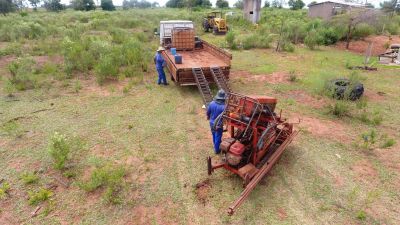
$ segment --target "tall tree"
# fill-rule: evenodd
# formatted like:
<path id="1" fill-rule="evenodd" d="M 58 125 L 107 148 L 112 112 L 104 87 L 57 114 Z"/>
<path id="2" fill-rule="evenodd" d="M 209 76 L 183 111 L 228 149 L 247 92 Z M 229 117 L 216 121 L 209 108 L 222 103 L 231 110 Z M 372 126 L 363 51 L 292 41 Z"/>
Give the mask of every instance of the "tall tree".
<path id="1" fill-rule="evenodd" d="M 282 8 L 282 1 L 278 0 L 273 0 L 271 5 L 273 9 L 274 8 Z"/>
<path id="2" fill-rule="evenodd" d="M 76 10 L 86 11 L 95 10 L 96 7 L 94 1 L 92 0 L 72 0 L 71 3 L 72 7 Z"/>
<path id="3" fill-rule="evenodd" d="M 166 3 L 166 7 L 173 8 L 181 8 L 185 7 L 185 4 L 183 0 L 170 0 Z"/>
<path id="4" fill-rule="evenodd" d="M 38 4 L 42 1 L 40 0 L 29 0 L 31 6 L 33 7 L 34 11 L 37 11 L 37 8 Z"/>
<path id="5" fill-rule="evenodd" d="M 269 8 L 270 6 L 270 2 L 267 0 L 264 2 L 264 4 L 263 8 Z"/>
<path id="6" fill-rule="evenodd" d="M 294 10 L 298 10 L 303 8 L 305 5 L 305 3 L 301 0 L 289 0 L 288 2 L 288 6 L 289 4 L 290 9 Z"/>
<path id="7" fill-rule="evenodd" d="M 11 12 L 14 12 L 16 8 L 15 4 L 11 1 L 13 0 L 0 0 L 0 13 L 4 15 L 5 17 L 6 15 L 7 14 Z"/>
<path id="8" fill-rule="evenodd" d="M 233 6 L 238 9 L 243 9 L 244 7 L 244 5 L 243 0 L 239 0 L 235 3 L 234 4 Z"/>
<path id="9" fill-rule="evenodd" d="M 217 0 L 216 2 L 216 6 L 219 8 L 228 8 L 229 6 L 229 2 L 225 0 Z"/>
<path id="10" fill-rule="evenodd" d="M 106 11 L 114 11 L 115 9 L 115 7 L 112 0 L 101 0 L 101 8 Z"/>
<path id="11" fill-rule="evenodd" d="M 386 1 L 382 3 L 380 3 L 381 8 L 386 12 L 395 12 L 399 13 L 400 11 L 400 0 L 388 0 L 390 1 Z"/>
<path id="12" fill-rule="evenodd" d="M 60 0 L 45 0 L 44 2 L 44 6 L 47 11 L 60 11 L 65 9 L 65 5 L 62 4 L 61 5 Z"/>

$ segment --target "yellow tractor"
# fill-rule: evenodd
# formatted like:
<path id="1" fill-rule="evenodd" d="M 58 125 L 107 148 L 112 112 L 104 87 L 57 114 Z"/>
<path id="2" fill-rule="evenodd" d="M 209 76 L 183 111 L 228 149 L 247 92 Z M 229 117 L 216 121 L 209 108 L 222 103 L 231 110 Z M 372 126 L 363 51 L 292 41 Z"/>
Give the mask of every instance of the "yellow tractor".
<path id="1" fill-rule="evenodd" d="M 228 30 L 228 28 L 227 23 L 225 18 L 222 18 L 222 12 L 214 11 L 209 13 L 208 13 L 206 18 L 204 18 L 203 23 L 203 27 L 205 32 L 209 32 L 210 30 L 211 29 L 214 34 L 225 34 Z"/>

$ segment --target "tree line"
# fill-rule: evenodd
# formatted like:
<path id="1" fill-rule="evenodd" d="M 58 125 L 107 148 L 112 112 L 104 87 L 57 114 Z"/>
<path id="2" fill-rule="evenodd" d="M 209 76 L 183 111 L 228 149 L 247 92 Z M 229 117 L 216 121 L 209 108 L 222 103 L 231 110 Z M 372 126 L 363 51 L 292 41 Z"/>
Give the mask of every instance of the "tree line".
<path id="1" fill-rule="evenodd" d="M 71 0 L 69 7 L 61 3 L 61 0 L 0 0 L 0 13 L 4 15 L 8 13 L 18 11 L 16 10 L 21 10 L 29 4 L 30 4 L 35 12 L 41 4 L 47 11 L 60 11 L 65 9 L 68 7 L 78 10 L 85 11 L 95 10 L 96 6 L 93 0 Z M 208 0 L 170 0 L 166 3 L 166 7 L 173 8 L 192 8 L 196 7 L 207 8 L 212 8 L 212 3 Z M 150 8 L 161 7 L 157 2 L 150 2 L 146 0 L 124 0 L 122 6 L 123 9 L 138 8 Z M 400 0 L 390 0 L 380 3 L 380 7 L 386 12 L 393 13 L 400 13 Z M 263 7 L 266 8 L 272 7 L 273 8 L 282 8 L 285 3 L 285 0 L 273 0 L 270 2 L 266 0 Z M 305 4 L 302 0 L 289 0 L 287 3 L 290 9 L 297 10 L 304 8 Z M 112 0 L 102 0 L 100 5 L 103 10 L 112 11 L 116 9 Z M 216 0 L 216 8 L 229 8 L 229 2 L 226 0 Z M 243 9 L 243 0 L 239 0 L 232 6 L 236 8 Z M 365 7 L 374 7 L 370 4 Z M 308 5 L 316 4 L 313 2 Z"/>

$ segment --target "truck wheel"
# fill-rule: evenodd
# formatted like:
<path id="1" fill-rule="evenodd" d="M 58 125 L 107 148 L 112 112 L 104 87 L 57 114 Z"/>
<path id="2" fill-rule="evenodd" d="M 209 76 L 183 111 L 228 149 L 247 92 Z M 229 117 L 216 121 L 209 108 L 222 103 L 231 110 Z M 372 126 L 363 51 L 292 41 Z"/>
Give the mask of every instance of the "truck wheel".
<path id="1" fill-rule="evenodd" d="M 216 27 L 213 27 L 213 34 L 218 34 L 218 27 L 214 26 Z"/>

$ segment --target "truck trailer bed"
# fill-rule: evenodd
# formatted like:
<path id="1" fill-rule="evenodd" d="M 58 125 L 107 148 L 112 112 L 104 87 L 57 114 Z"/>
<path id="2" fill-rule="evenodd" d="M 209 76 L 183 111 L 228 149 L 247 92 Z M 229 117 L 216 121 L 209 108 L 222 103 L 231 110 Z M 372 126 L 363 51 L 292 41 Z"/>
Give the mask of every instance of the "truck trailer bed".
<path id="1" fill-rule="evenodd" d="M 210 68 L 215 67 L 219 67 L 222 71 L 226 78 L 229 79 L 230 63 L 232 57 L 231 54 L 222 49 L 207 43 L 208 42 L 203 41 L 203 48 L 189 51 L 177 51 L 178 54 L 182 56 L 182 64 L 176 64 L 175 59 L 170 50 L 163 51 L 163 56 L 166 61 L 168 70 L 170 74 L 172 79 L 179 85 L 197 85 L 193 75 L 192 70 L 194 68 L 201 68 L 206 78 L 209 83 L 214 83 L 214 81 Z"/>

